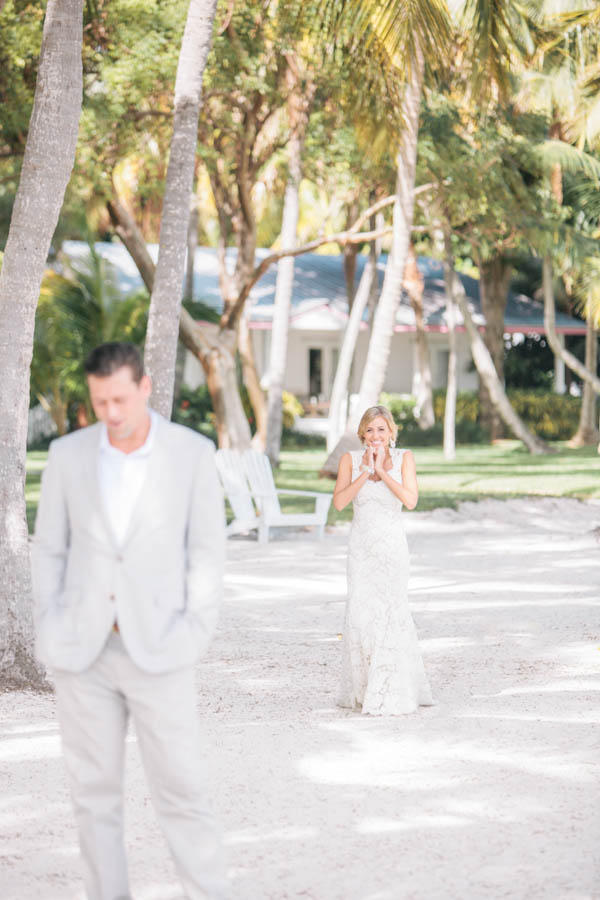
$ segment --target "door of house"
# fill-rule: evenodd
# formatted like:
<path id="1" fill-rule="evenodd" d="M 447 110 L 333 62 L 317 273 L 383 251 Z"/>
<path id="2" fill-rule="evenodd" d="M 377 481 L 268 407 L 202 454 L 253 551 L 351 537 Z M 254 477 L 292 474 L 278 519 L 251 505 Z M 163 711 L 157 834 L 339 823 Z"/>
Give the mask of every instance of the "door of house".
<path id="1" fill-rule="evenodd" d="M 323 352 L 321 348 L 309 348 L 309 396 L 319 398 L 323 390 Z"/>

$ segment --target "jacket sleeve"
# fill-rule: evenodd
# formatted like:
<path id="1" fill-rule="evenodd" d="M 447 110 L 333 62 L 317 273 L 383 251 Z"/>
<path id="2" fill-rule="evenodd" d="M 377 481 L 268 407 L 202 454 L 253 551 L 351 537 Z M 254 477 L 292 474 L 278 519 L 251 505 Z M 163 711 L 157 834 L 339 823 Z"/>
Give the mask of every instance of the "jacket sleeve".
<path id="1" fill-rule="evenodd" d="M 55 445 L 51 443 L 49 451 L 47 464 L 42 475 L 40 498 L 38 506 L 32 549 L 32 575 L 34 606 L 34 620 L 38 631 L 46 614 L 59 603 L 63 589 L 70 535 L 69 519 L 59 458 Z"/>
<path id="2" fill-rule="evenodd" d="M 200 453 L 193 484 L 187 533 L 187 601 L 185 615 L 199 651 L 205 653 L 215 630 L 222 597 L 225 556 L 225 517 L 223 496 L 218 476 L 214 457 L 215 451 L 211 442 L 205 442 Z"/>

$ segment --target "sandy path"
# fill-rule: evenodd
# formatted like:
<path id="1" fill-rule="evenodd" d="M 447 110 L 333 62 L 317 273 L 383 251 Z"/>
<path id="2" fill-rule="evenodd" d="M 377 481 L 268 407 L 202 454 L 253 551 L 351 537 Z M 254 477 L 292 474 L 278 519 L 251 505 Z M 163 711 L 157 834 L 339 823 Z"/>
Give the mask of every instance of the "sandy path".
<path id="1" fill-rule="evenodd" d="M 337 529 L 320 544 L 308 539 L 276 541 L 263 548 L 250 541 L 231 542 L 226 607 L 211 655 L 198 669 L 199 701 L 208 739 L 215 802 L 225 827 L 234 900 L 471 900 L 505 898 L 600 898 L 600 812 L 598 766 L 600 759 L 600 504 L 539 499 L 462 505 L 460 512 L 411 513 L 406 518 L 412 555 L 411 594 L 414 614 L 438 705 L 411 716 L 385 720 L 359 716 L 335 708 L 345 585 L 345 529 Z M 4 900 L 71 900 L 81 897 L 75 835 L 66 791 L 51 696 L 0 695 L 0 897 Z M 135 900 L 174 900 L 181 896 L 152 811 L 132 736 L 127 769 L 127 827 L 133 889 Z"/>

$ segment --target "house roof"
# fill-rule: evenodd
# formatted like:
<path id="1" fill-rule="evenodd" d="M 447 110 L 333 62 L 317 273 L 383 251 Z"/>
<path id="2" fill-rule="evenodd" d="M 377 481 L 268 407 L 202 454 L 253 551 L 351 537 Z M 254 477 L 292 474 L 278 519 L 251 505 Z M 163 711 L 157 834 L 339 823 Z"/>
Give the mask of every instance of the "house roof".
<path id="1" fill-rule="evenodd" d="M 347 317 L 346 286 L 341 255 L 324 255 L 312 253 L 295 257 L 291 321 L 291 329 L 306 331 L 343 331 Z M 442 264 L 433 258 L 418 257 L 418 266 L 424 278 L 423 306 L 426 327 L 432 331 L 446 331 L 445 313 L 446 298 Z M 215 248 L 197 248 L 195 256 L 194 296 L 217 311 L 223 309 L 219 286 L 217 253 Z M 529 297 L 509 292 L 504 328 L 508 332 L 543 333 L 543 304 Z M 97 252 L 112 264 L 120 289 L 126 294 L 142 286 L 141 277 L 126 248 L 120 243 L 99 242 L 95 246 Z M 271 329 L 277 270 L 275 264 L 262 277 L 250 293 L 251 309 L 250 328 Z M 466 275 L 460 274 L 476 324 L 486 325 L 481 312 L 478 281 Z M 415 331 L 415 318 L 407 294 L 403 292 L 396 316 L 395 331 Z M 564 313 L 556 312 L 557 332 L 567 334 L 585 334 L 585 323 Z M 62 249 L 70 258 L 80 258 L 88 253 L 86 242 L 64 241 Z M 357 255 L 356 284 L 366 264 L 365 255 Z M 379 284 L 383 283 L 386 260 L 382 258 L 377 265 Z M 227 263 L 233 267 L 236 250 L 230 247 L 227 251 Z M 148 245 L 149 254 L 156 262 L 158 245 Z M 259 260 L 268 255 L 270 250 L 258 249 L 256 255 Z"/>

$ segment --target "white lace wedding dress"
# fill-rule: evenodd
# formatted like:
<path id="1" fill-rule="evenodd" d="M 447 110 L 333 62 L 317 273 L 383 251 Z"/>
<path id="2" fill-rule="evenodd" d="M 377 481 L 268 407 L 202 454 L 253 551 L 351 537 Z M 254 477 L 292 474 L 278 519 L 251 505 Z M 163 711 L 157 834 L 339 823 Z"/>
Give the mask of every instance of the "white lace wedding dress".
<path id="1" fill-rule="evenodd" d="M 343 641 L 342 683 L 338 704 L 343 707 L 362 708 L 362 712 L 374 715 L 396 715 L 414 712 L 419 705 L 433 705 L 432 695 L 426 675 L 408 602 L 409 553 L 402 520 L 402 504 L 382 481 L 372 481 L 368 479 L 353 501 L 354 512 L 348 547 L 348 594 Z M 391 476 L 401 483 L 401 467 L 404 450 L 393 449 Z M 352 455 L 352 481 L 359 477 L 363 451 L 353 451 Z"/>

